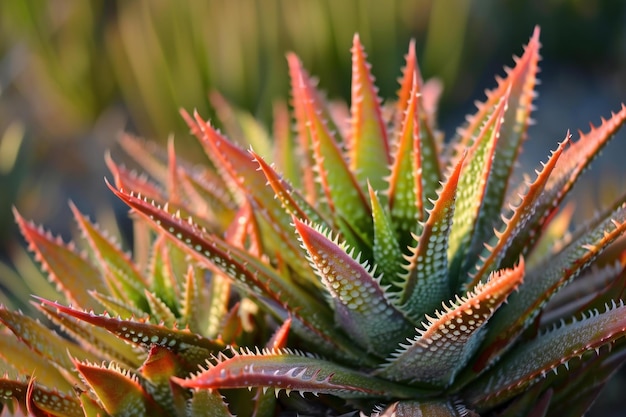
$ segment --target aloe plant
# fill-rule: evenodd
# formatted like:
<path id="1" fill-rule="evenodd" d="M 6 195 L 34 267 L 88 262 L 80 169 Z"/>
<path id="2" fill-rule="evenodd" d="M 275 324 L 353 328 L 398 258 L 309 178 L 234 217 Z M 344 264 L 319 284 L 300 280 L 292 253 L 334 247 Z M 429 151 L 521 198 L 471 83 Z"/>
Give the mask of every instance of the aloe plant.
<path id="1" fill-rule="evenodd" d="M 382 106 L 360 38 L 354 36 L 351 107 L 327 102 L 294 54 L 288 55 L 296 130 L 292 136 L 286 106 L 276 105 L 273 140 L 261 125 L 214 94 L 217 113 L 225 117 L 223 134 L 198 114 L 181 113 L 212 163 L 197 167 L 177 158 L 172 140 L 165 151 L 126 134 L 119 143 L 148 174 L 138 174 L 106 156 L 114 180 L 106 185 L 131 208 L 136 248 L 132 256 L 71 205 L 84 241 L 67 244 L 15 213 L 19 225 L 36 258 L 58 288 L 60 301 L 35 297 L 33 303 L 50 322 L 49 327 L 21 313 L 1 307 L 0 396 L 8 413 L 23 411 L 39 416 L 143 415 L 212 416 L 337 415 L 354 411 L 373 416 L 507 416 L 582 415 L 624 359 L 626 259 L 622 235 L 626 226 L 626 193 L 595 217 L 580 225 L 570 225 L 570 211 L 561 204 L 579 177 L 626 120 L 626 106 L 573 142 L 568 133 L 532 176 L 518 181 L 514 168 L 529 126 L 539 61 L 539 32 L 537 28 L 521 55 L 453 138 L 445 142 L 436 125 L 437 84 L 422 81 L 412 41 L 407 54 L 397 101 Z"/>

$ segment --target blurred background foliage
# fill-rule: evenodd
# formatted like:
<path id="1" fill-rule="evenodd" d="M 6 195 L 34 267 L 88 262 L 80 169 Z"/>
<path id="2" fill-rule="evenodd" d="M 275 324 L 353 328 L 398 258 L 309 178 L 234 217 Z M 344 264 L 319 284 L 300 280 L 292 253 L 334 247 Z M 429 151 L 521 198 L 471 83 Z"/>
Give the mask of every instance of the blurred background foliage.
<path id="1" fill-rule="evenodd" d="M 518 54 L 537 23 L 542 29 L 543 57 L 536 126 L 532 126 L 523 161 L 533 168 L 568 130 L 586 129 L 591 116 L 595 124 L 626 100 L 626 2 L 621 0 L 309 0 L 89 0 L 10 0 L 0 2 L 0 260 L 10 260 L 19 275 L 0 262 L 1 281 L 14 283 L 11 289 L 0 290 L 0 303 L 15 303 L 6 293 L 45 293 L 43 278 L 21 279 L 17 277 L 36 277 L 36 267 L 23 250 L 11 215 L 11 206 L 67 238 L 72 234 L 66 202 L 70 199 L 110 230 L 116 228 L 113 199 L 101 180 L 107 173 L 102 156 L 107 149 L 114 149 L 118 132 L 129 131 L 159 142 L 174 134 L 179 153 L 197 161 L 198 147 L 177 113 L 179 108 L 196 109 L 204 116 L 213 116 L 208 93 L 216 89 L 231 102 L 255 115 L 269 125 L 274 101 L 288 98 L 288 79 L 285 52 L 296 51 L 310 72 L 318 77 L 328 96 L 348 99 L 350 92 L 350 50 L 352 35 L 358 31 L 367 50 L 383 98 L 393 98 L 409 39 L 414 37 L 424 78 L 441 77 L 445 87 L 440 114 L 441 126 L 449 136 L 472 108 L 474 99 L 483 99 L 483 90 L 494 85 L 493 74 L 503 74 L 502 65 L 512 65 L 511 54 Z M 583 211 L 598 208 L 597 200 L 608 199 L 624 184 L 623 158 L 626 140 L 619 140 L 597 171 L 605 180 L 587 179 Z"/>
<path id="2" fill-rule="evenodd" d="M 461 122 L 475 99 L 482 99 L 482 89 L 493 85 L 493 74 L 502 74 L 502 65 L 511 63 L 511 53 L 519 54 L 536 23 L 542 26 L 544 86 L 539 89 L 542 95 L 556 91 L 553 112 L 545 109 L 550 96 L 539 99 L 538 125 L 549 147 L 569 129 L 585 128 L 587 117 L 605 115 L 626 97 L 626 2 L 615 0 L 386 0 L 208 0 L 202 1 L 126 0 L 28 0 L 0 2 L 0 243 L 15 231 L 9 208 L 15 203 L 26 216 L 63 229 L 68 214 L 65 203 L 70 197 L 88 212 L 97 212 L 110 198 L 100 180 L 105 173 L 102 152 L 113 147 L 119 131 L 130 131 L 160 141 L 174 133 L 180 152 L 193 159 L 198 150 L 178 114 L 178 108 L 197 109 L 205 116 L 212 115 L 207 92 L 217 88 L 227 99 L 269 123 L 274 100 L 289 97 L 285 52 L 296 51 L 312 74 L 316 74 L 330 97 L 349 97 L 350 57 L 348 52 L 354 32 L 359 32 L 369 54 L 383 99 L 393 97 L 409 38 L 416 39 L 424 77 L 439 76 L 445 85 L 441 114 L 444 130 Z"/>

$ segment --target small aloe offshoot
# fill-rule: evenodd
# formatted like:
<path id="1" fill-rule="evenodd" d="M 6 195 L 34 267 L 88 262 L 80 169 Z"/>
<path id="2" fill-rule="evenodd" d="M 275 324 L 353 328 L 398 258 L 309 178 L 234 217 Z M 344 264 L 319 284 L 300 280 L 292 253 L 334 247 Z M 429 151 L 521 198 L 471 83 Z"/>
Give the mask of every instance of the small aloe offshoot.
<path id="1" fill-rule="evenodd" d="M 8 413 L 20 410 L 39 416 L 147 415 L 154 416 L 217 416 L 338 415 L 351 412 L 375 416 L 579 416 L 586 412 L 602 387 L 625 360 L 626 308 L 623 303 L 626 280 L 626 250 L 622 236 L 626 227 L 626 193 L 584 225 L 570 225 L 571 207 L 561 204 L 581 175 L 626 120 L 626 106 L 574 141 L 567 133 L 533 175 L 518 182 L 514 167 L 525 141 L 533 105 L 539 57 L 539 32 L 537 28 L 522 54 L 451 140 L 444 141 L 435 121 L 439 89 L 422 79 L 411 42 L 397 100 L 383 110 L 360 37 L 354 36 L 351 106 L 329 105 L 295 55 L 288 54 L 295 135 L 285 105 L 276 105 L 273 142 L 262 126 L 215 94 L 211 96 L 220 115 L 226 115 L 225 135 L 198 114 L 181 113 L 211 160 L 207 166 L 195 166 L 177 158 L 172 141 L 165 151 L 124 135 L 120 144 L 148 174 L 141 176 L 106 157 L 114 178 L 106 185 L 130 207 L 137 245 L 132 258 L 72 205 L 84 242 L 67 244 L 16 214 L 17 221 L 31 249 L 59 290 L 59 301 L 35 297 L 33 303 L 54 325 L 49 325 L 1 307 L 0 398 Z"/>

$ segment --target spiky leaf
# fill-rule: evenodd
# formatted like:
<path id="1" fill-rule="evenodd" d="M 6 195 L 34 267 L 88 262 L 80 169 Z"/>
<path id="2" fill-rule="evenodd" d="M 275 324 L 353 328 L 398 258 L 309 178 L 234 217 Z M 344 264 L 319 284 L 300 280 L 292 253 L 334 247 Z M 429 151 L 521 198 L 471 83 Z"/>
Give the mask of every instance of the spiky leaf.
<path id="1" fill-rule="evenodd" d="M 158 416 L 166 416 L 165 412 L 156 404 L 139 383 L 135 376 L 113 366 L 106 367 L 75 361 L 75 367 L 84 379 L 92 388 L 108 413 L 116 416 L 139 417 L 147 415 Z"/>
<path id="2" fill-rule="evenodd" d="M 374 79 L 370 71 L 370 65 L 366 60 L 366 54 L 358 36 L 356 34 L 353 39 L 352 54 L 352 87 L 351 110 L 351 131 L 348 143 L 348 156 L 351 171 L 356 172 L 356 179 L 364 190 L 368 181 L 374 189 L 381 190 L 385 185 L 384 178 L 387 174 L 391 162 L 389 144 L 386 128 L 381 114 L 380 99 L 377 95 L 377 89 L 373 83 Z"/>
<path id="3" fill-rule="evenodd" d="M 202 390 L 194 390 L 192 397 L 188 404 L 186 416 L 191 417 L 235 417 L 229 410 L 224 398 L 218 391 Z"/>
<path id="4" fill-rule="evenodd" d="M 507 102 L 504 96 L 498 103 L 491 116 L 485 124 L 468 153 L 465 165 L 460 176 L 457 195 L 457 201 L 453 219 L 453 224 L 449 238 L 448 257 L 450 264 L 450 272 L 449 276 L 452 283 L 461 281 L 467 264 L 473 260 L 468 258 L 468 252 L 474 231 L 484 211 L 492 202 L 485 199 L 491 179 L 491 173 L 493 169 L 493 159 L 499 136 L 500 129 Z"/>
<path id="5" fill-rule="evenodd" d="M 377 270 L 381 275 L 381 284 L 388 285 L 398 284 L 398 279 L 402 272 L 403 254 L 398 241 L 396 237 L 394 228 L 389 213 L 383 207 L 376 192 L 370 185 L 369 190 L 372 212 L 374 228 L 373 257 L 374 261 L 377 266 Z"/>
<path id="6" fill-rule="evenodd" d="M 102 268 L 112 286 L 117 286 L 117 291 L 121 291 L 124 295 L 128 299 L 145 311 L 149 308 L 143 290 L 147 285 L 147 281 L 137 269 L 127 254 L 126 254 L 110 239 L 95 226 L 84 216 L 79 211 L 75 205 L 71 204 L 70 206 L 81 230 L 84 236 L 90 245 Z"/>
<path id="7" fill-rule="evenodd" d="M 285 317 L 282 307 L 295 302 L 299 307 L 297 312 L 292 312 L 296 329 L 305 337 L 311 338 L 328 347 L 333 346 L 335 354 L 351 352 L 350 356 L 363 357 L 353 346 L 334 329 L 326 307 L 299 288 L 288 284 L 285 279 L 258 259 L 245 252 L 222 241 L 215 236 L 210 236 L 194 225 L 191 219 L 185 221 L 150 204 L 137 197 L 114 190 L 119 197 L 157 227 L 165 231 L 186 250 L 203 264 L 222 271 L 246 292 L 264 302 L 267 308 L 276 314 Z"/>
<path id="8" fill-rule="evenodd" d="M 507 69 L 507 77 L 503 80 L 498 80 L 498 87 L 487 93 L 488 97 L 487 102 L 480 106 L 479 111 L 472 121 L 473 124 L 482 123 L 481 119 L 486 118 L 486 114 L 492 111 L 491 107 L 502 97 L 506 97 L 507 107 L 499 132 L 500 138 L 496 146 L 490 183 L 484 198 L 486 204 L 481 209 L 482 215 L 478 220 L 470 248 L 471 253 L 479 253 L 482 249 L 483 242 L 491 235 L 492 228 L 497 225 L 498 218 L 506 193 L 515 162 L 520 152 L 530 120 L 530 114 L 533 109 L 532 102 L 535 96 L 534 89 L 538 70 L 539 52 L 539 29 L 537 26 L 521 58 L 516 59 L 516 65 L 512 70 Z M 473 130 L 471 125 L 468 132 Z"/>
<path id="9" fill-rule="evenodd" d="M 626 105 L 623 104 L 619 112 L 613 113 L 611 119 L 603 120 L 600 126 L 594 127 L 586 134 L 580 133 L 580 137 L 576 142 L 571 142 L 571 146 L 565 150 L 547 184 L 545 190 L 539 198 L 536 211 L 525 228 L 520 231 L 518 239 L 507 251 L 504 262 L 509 263 L 521 253 L 525 255 L 536 244 L 538 237 L 542 235 L 541 230 L 553 215 L 559 205 L 571 190 L 582 173 L 616 134 L 617 130 L 626 122 Z"/>
<path id="10" fill-rule="evenodd" d="M 84 256 L 78 253 L 73 244 L 67 245 L 59 238 L 55 238 L 49 233 L 45 233 L 42 228 L 38 228 L 32 223 L 27 222 L 18 212 L 14 210 L 16 220 L 25 238 L 29 243 L 29 248 L 35 252 L 36 259 L 40 261 L 49 274 L 50 279 L 58 285 L 66 297 L 84 308 L 100 308 L 88 292 L 93 290 L 104 293 L 108 292 L 107 287 L 103 281 L 99 272 Z"/>
<path id="11" fill-rule="evenodd" d="M 48 387 L 55 387 L 62 392 L 70 392 L 72 388 L 71 382 L 58 370 L 48 358 L 28 348 L 5 328 L 0 334 L 0 357 L 14 366 L 15 370 L 22 374 L 36 377 L 40 383 Z M 25 394 L 25 388 L 22 393 Z M 2 370 L 3 373 L 7 371 Z"/>
<path id="12" fill-rule="evenodd" d="M 4 324 L 14 333 L 17 338 L 38 354 L 50 361 L 60 365 L 63 369 L 72 369 L 72 363 L 67 354 L 86 360 L 95 360 L 98 358 L 90 353 L 85 351 L 71 341 L 61 337 L 53 331 L 34 319 L 16 312 L 9 311 L 0 306 L 0 321 Z"/>
<path id="13" fill-rule="evenodd" d="M 289 351 L 272 351 L 254 352 L 244 350 L 240 352 L 234 352 L 234 356 L 230 358 L 223 356 L 214 359 L 207 369 L 195 376 L 187 379 L 174 378 L 174 381 L 184 387 L 205 389 L 220 388 L 257 387 L 272 387 L 278 390 L 308 392 L 320 394 L 325 393 L 333 394 L 346 398 L 355 398 L 366 396 L 383 398 L 393 396 L 404 398 L 419 395 L 424 395 L 429 392 L 388 382 L 315 357 Z"/>
<path id="14" fill-rule="evenodd" d="M 548 261 L 546 265 L 539 266 L 528 274 L 521 291 L 513 295 L 505 306 L 498 311 L 489 328 L 484 347 L 473 369 L 480 370 L 488 366 L 494 358 L 513 343 L 515 339 L 532 321 L 539 314 L 540 310 L 553 295 L 576 276 L 609 244 L 626 231 L 626 204 L 622 204 L 617 210 L 598 222 L 595 228 L 572 243 L 556 257 Z"/>
<path id="15" fill-rule="evenodd" d="M 420 235 L 417 246 L 413 249 L 410 257 L 400 295 L 399 302 L 404 311 L 408 312 L 414 320 L 423 320 L 423 315 L 431 312 L 440 305 L 442 299 L 448 299 L 451 295 L 451 289 L 447 280 L 449 271 L 447 259 L 448 239 L 454 214 L 458 180 L 464 161 L 464 157 L 458 163 L 443 187 L 432 209 Z"/>
<path id="16" fill-rule="evenodd" d="M 581 319 L 557 328 L 539 336 L 530 342 L 520 344 L 504 358 L 501 365 L 486 373 L 469 387 L 467 395 L 471 402 L 479 404 L 486 409 L 496 404 L 506 401 L 552 371 L 557 372 L 560 366 L 567 368 L 569 360 L 579 357 L 587 352 L 592 352 L 623 336 L 626 326 L 625 314 L 626 307 L 621 306 L 606 307 L 606 311 L 601 314 L 597 311 L 590 313 Z"/>
<path id="17" fill-rule="evenodd" d="M 201 362 L 203 358 L 225 347 L 219 341 L 207 339 L 198 334 L 193 333 L 187 330 L 183 330 L 137 321 L 109 317 L 108 315 L 98 315 L 77 310 L 47 300 L 39 299 L 40 302 L 55 308 L 64 314 L 105 329 L 122 339 L 135 345 L 140 346 L 147 350 L 154 345 L 165 347 L 179 354 L 192 366 Z"/>
<path id="18" fill-rule="evenodd" d="M 35 416 L 37 415 L 57 417 L 83 417 L 84 415 L 80 405 L 75 396 L 68 394 L 61 393 L 55 389 L 50 389 L 39 385 L 34 378 L 27 382 L 22 382 L 4 378 L 0 378 L 0 402 L 8 402 L 15 400 L 20 406 L 24 410 L 28 409 L 29 415 Z"/>
<path id="19" fill-rule="evenodd" d="M 525 274 L 523 258 L 515 268 L 495 272 L 486 284 L 478 286 L 464 297 L 458 297 L 449 305 L 443 304 L 443 311 L 437 311 L 434 317 L 425 316 L 427 320 L 414 338 L 408 340 L 408 344 L 403 344 L 380 369 L 377 374 L 393 380 L 406 380 L 426 383 L 445 388 L 452 383 L 455 376 L 463 367 L 479 345 L 485 323 L 489 320 L 493 313 L 507 298 L 512 291 L 518 287 Z"/>
<path id="20" fill-rule="evenodd" d="M 415 81 L 404 117 L 389 181 L 388 195 L 391 215 L 398 234 L 403 239 L 402 244 L 406 245 L 410 243 L 406 241 L 408 236 L 412 233 L 419 233 L 419 223 L 424 217 L 424 210 L 422 170 L 422 155 L 418 114 L 417 82 Z"/>
<path id="21" fill-rule="evenodd" d="M 387 355 L 395 341 L 399 341 L 408 335 L 411 326 L 400 311 L 395 308 L 387 298 L 385 290 L 375 276 L 375 272 L 371 266 L 359 263 L 359 254 L 354 258 L 346 252 L 347 248 L 341 246 L 310 226 L 294 218 L 295 227 L 312 264 L 333 300 L 336 320 L 345 331 L 362 347 L 379 355 Z"/>
<path id="22" fill-rule="evenodd" d="M 472 278 L 472 282 L 469 285 L 470 288 L 475 285 L 490 272 L 502 266 L 501 261 L 504 257 L 508 248 L 512 245 L 520 230 L 524 230 L 526 224 L 534 214 L 537 209 L 537 202 L 551 174 L 568 142 L 567 137 L 552 154 L 549 160 L 543 167 L 541 172 L 537 171 L 537 177 L 534 182 L 528 185 L 528 190 L 517 207 L 511 207 L 513 213 L 510 218 L 504 220 L 505 224 L 505 229 L 500 232 L 496 232 L 497 242 L 494 246 L 487 248 L 488 253 L 481 262 L 482 264 Z"/>
<path id="23" fill-rule="evenodd" d="M 364 234 L 371 229 L 371 212 L 366 199 L 353 173 L 350 169 L 341 150 L 321 113 L 316 101 L 314 92 L 310 83 L 301 70 L 300 66 L 296 64 L 291 65 L 297 69 L 292 73 L 295 77 L 294 84 L 298 92 L 294 98 L 302 101 L 302 106 L 306 118 L 308 131 L 310 135 L 314 158 L 318 175 L 321 182 L 323 191 L 331 210 L 346 221 L 360 233 Z M 290 56 L 289 58 L 297 61 L 297 58 Z"/>

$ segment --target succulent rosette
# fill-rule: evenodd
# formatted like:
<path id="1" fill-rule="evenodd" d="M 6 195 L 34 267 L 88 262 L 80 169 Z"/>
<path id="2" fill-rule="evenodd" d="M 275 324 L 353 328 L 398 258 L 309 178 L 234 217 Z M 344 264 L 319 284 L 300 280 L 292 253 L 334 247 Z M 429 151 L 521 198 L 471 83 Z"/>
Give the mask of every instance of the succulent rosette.
<path id="1" fill-rule="evenodd" d="M 539 33 L 537 28 L 522 54 L 453 137 L 445 141 L 435 122 L 440 88 L 436 80 L 423 82 L 411 42 L 396 102 L 381 104 L 360 38 L 355 35 L 352 50 L 352 94 L 350 106 L 327 101 L 295 55 L 287 55 L 292 89 L 293 119 L 284 105 L 276 105 L 273 137 L 256 121 L 215 94 L 211 95 L 225 133 L 197 114 L 181 113 L 209 156 L 210 164 L 195 166 L 178 158 L 172 141 L 165 150 L 125 134 L 119 143 L 147 174 L 138 174 L 106 157 L 113 176 L 108 187 L 131 208 L 136 251 L 130 256 L 72 205 L 83 241 L 67 244 L 16 214 L 17 221 L 34 254 L 57 287 L 60 301 L 36 298 L 34 303 L 52 324 L 46 325 L 15 311 L 1 308 L 0 368 L 5 371 L 0 390 L 6 413 L 24 411 L 40 416 L 218 416 L 335 415 L 354 412 L 376 416 L 505 416 L 582 415 L 624 359 L 626 255 L 622 234 L 626 228 L 626 193 L 585 224 L 571 224 L 571 210 L 562 203 L 581 175 L 626 120 L 626 106 L 574 141 L 568 132 L 530 177 L 518 175 L 515 169 L 531 120 L 539 60 Z"/>

